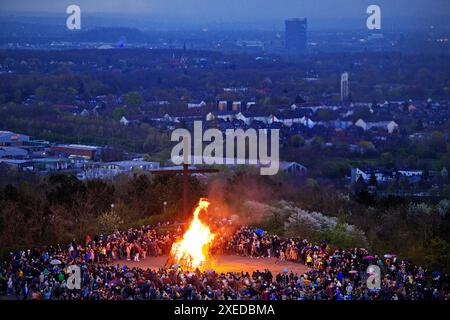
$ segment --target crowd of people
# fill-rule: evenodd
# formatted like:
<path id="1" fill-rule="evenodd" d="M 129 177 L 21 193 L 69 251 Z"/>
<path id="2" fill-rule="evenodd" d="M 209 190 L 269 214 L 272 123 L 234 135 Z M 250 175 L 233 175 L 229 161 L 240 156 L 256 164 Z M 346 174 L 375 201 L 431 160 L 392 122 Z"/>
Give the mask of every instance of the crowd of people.
<path id="1" fill-rule="evenodd" d="M 268 270 L 256 270 L 252 273 L 217 273 L 213 271 L 187 271 L 175 268 L 153 270 L 127 267 L 125 263 L 118 265 L 118 261 L 139 261 L 147 256 L 167 255 L 173 242 L 181 233 L 181 228 L 172 228 L 172 232 L 159 232 L 161 225 L 154 227 L 145 226 L 141 228 L 87 238 L 84 243 L 70 242 L 67 247 L 53 246 L 10 253 L 0 266 L 0 297 L 6 298 L 48 300 L 52 299 L 111 300 L 173 299 L 204 300 L 237 299 L 287 300 L 322 299 L 353 300 L 383 299 L 387 300 L 416 299 L 431 299 L 440 300 L 449 298 L 448 277 L 435 272 L 430 275 L 426 270 L 397 259 L 394 255 L 370 256 L 367 250 L 359 248 L 344 250 L 331 248 L 325 242 L 315 243 L 299 239 L 283 239 L 251 227 L 242 227 L 229 236 L 219 235 L 214 251 L 247 256 L 254 258 L 271 257 L 280 262 L 286 260 L 305 264 L 308 268 L 304 274 L 296 274 L 287 270 L 275 275 Z M 379 266 L 381 273 L 379 288 L 370 286 L 367 281 L 367 269 L 369 265 Z M 79 265 L 81 277 L 80 289 L 69 287 L 69 265 Z"/>
<path id="2" fill-rule="evenodd" d="M 313 243 L 303 239 L 282 239 L 275 235 L 270 235 L 261 230 L 249 227 L 241 227 L 227 244 L 227 251 L 254 258 L 265 257 L 274 257 L 279 261 L 289 261 L 303 263 L 308 267 L 308 271 L 301 276 L 290 274 L 288 279 L 302 285 L 290 288 L 300 299 L 380 299 L 389 300 L 446 299 L 450 298 L 449 291 L 448 275 L 442 275 L 436 271 L 430 274 L 424 269 L 414 265 L 407 261 L 397 259 L 396 255 L 387 254 L 382 257 L 375 255 L 370 255 L 365 248 L 355 248 L 344 250 L 337 248 L 332 250 L 328 244 L 323 241 L 319 243 Z M 371 287 L 366 280 L 370 277 L 367 271 L 369 266 L 376 266 L 380 272 L 379 285 L 373 282 Z M 278 275 L 277 280 L 285 280 L 282 275 Z"/>
<path id="3" fill-rule="evenodd" d="M 107 235 L 97 235 L 93 238 L 87 236 L 84 243 L 70 242 L 66 247 L 50 245 L 44 248 L 35 248 L 11 253 L 0 265 L 0 296 L 14 296 L 18 299 L 23 298 L 53 298 L 62 296 L 62 292 L 67 292 L 67 280 L 68 276 L 67 267 L 71 265 L 81 266 L 83 284 L 87 281 L 91 281 L 93 276 L 116 261 L 120 260 L 133 261 L 139 261 L 147 256 L 156 256 L 167 255 L 174 240 L 178 237 L 181 230 L 179 228 L 168 232 L 158 234 L 157 230 L 163 226 L 159 224 L 155 227 L 144 226 L 138 229 L 131 228 L 126 231 L 117 232 Z M 92 297 L 97 297 L 96 293 Z"/>

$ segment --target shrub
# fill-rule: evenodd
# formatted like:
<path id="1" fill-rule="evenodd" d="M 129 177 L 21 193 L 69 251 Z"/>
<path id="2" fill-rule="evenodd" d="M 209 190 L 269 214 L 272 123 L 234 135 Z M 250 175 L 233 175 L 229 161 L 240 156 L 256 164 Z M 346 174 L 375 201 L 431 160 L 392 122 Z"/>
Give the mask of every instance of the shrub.
<path id="1" fill-rule="evenodd" d="M 111 211 L 107 211 L 102 214 L 97 218 L 99 227 L 99 229 L 102 233 L 106 233 L 113 232 L 119 230 L 120 226 L 124 224 L 120 216 L 113 210 L 109 210 Z"/>

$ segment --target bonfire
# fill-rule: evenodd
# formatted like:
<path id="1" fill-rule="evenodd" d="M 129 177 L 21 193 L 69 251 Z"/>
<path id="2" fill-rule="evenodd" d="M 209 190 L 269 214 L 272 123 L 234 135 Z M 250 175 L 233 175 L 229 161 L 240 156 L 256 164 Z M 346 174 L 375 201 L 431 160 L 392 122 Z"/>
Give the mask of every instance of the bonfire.
<path id="1" fill-rule="evenodd" d="M 169 260 L 173 261 L 177 264 L 179 264 L 181 268 L 188 269 L 194 269 L 204 265 L 207 259 L 209 248 L 216 234 L 211 233 L 210 228 L 199 219 L 199 215 L 202 211 L 206 212 L 210 203 L 207 199 L 201 198 L 193 213 L 193 218 L 188 228 L 181 239 L 173 243 L 170 254 Z"/>

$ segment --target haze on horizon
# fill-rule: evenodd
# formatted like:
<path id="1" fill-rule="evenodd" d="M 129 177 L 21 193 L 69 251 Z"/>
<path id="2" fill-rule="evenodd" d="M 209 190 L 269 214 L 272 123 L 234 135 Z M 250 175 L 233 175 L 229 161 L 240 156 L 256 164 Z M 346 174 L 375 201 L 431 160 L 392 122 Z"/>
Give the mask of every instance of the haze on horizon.
<path id="1" fill-rule="evenodd" d="M 167 24 L 177 24 L 198 25 L 211 23 L 232 24 L 236 22 L 249 24 L 253 22 L 264 23 L 271 23 L 275 22 L 280 26 L 285 18 L 295 17 L 307 17 L 313 26 L 320 24 L 336 25 L 341 21 L 363 21 L 367 18 L 366 9 L 371 4 L 378 4 L 381 8 L 383 17 L 390 20 L 391 25 L 397 23 L 397 19 L 401 18 L 403 24 L 407 23 L 410 27 L 415 24 L 433 22 L 435 18 L 439 18 L 443 21 L 450 21 L 450 0 L 318 0 L 229 0 L 225 1 L 212 0 L 68 0 L 1 0 L 0 5 L 0 13 L 19 15 L 23 14 L 37 16 L 48 14 L 66 15 L 65 10 L 69 4 L 78 4 L 82 10 L 82 14 L 103 16 L 120 15 L 126 17 L 131 21 L 130 16 L 148 21 L 161 21 Z M 450 22 L 444 22 L 444 27 L 450 27 Z"/>

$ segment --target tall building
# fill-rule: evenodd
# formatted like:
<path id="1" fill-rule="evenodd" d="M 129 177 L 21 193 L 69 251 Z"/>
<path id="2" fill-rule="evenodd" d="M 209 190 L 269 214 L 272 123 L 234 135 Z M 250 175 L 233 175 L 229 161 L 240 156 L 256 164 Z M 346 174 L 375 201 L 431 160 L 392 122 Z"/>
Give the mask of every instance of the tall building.
<path id="1" fill-rule="evenodd" d="M 344 72 L 341 76 L 341 101 L 345 101 L 348 99 L 349 95 L 349 86 L 348 84 L 349 76 L 348 72 Z"/>
<path id="2" fill-rule="evenodd" d="M 291 53 L 298 53 L 302 52 L 306 49 L 307 41 L 307 19 L 305 18 L 300 19 L 300 18 L 291 19 L 285 20 L 285 46 L 287 51 Z"/>

